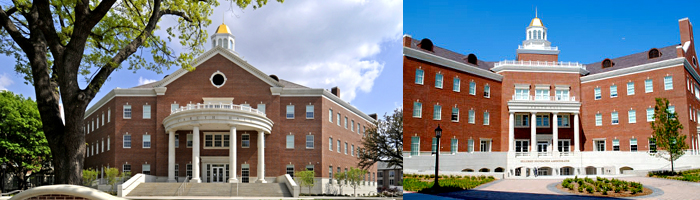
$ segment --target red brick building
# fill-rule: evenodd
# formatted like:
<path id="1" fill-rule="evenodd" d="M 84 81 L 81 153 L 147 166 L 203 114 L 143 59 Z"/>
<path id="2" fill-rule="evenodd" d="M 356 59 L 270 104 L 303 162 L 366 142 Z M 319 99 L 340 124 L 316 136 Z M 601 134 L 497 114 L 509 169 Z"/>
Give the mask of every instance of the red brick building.
<path id="1" fill-rule="evenodd" d="M 156 175 L 160 181 L 174 182 L 190 176 L 193 182 L 273 182 L 276 177 L 307 169 L 315 171 L 316 177 L 324 181 L 315 188 L 325 192 L 332 174 L 357 166 L 357 152 L 365 130 L 375 119 L 339 98 L 341 93 L 337 87 L 331 90 L 310 88 L 281 79 L 274 75 L 267 75 L 246 62 L 234 49 L 235 41 L 227 26 L 222 24 L 212 37 L 213 47 L 194 61 L 194 71 L 180 69 L 156 82 L 126 89 L 114 88 L 86 112 L 85 129 L 88 150 L 84 168 L 116 167 L 123 171 Z M 371 167 L 365 185 L 376 187 L 376 167 Z"/>
<path id="2" fill-rule="evenodd" d="M 698 167 L 700 159 L 698 155 L 698 119 L 700 115 L 700 78 L 692 31 L 692 25 L 687 18 L 678 21 L 680 29 L 680 43 L 664 47 L 653 47 L 645 51 L 617 58 L 602 58 L 601 61 L 584 65 L 576 62 L 562 62 L 558 60 L 559 48 L 551 45 L 547 38 L 547 29 L 537 16 L 527 26 L 523 43 L 518 46 L 516 60 L 495 62 L 481 61 L 473 54 L 465 55 L 436 46 L 428 39 L 417 40 L 408 36 L 404 37 L 404 65 L 403 72 L 404 102 L 404 142 L 405 170 L 409 172 L 434 169 L 434 160 L 431 156 L 437 145 L 434 130 L 439 124 L 443 130 L 440 146 L 441 158 L 440 170 L 471 172 L 503 172 L 505 177 L 532 176 L 535 168 L 540 175 L 619 174 L 632 169 L 649 170 L 669 167 L 667 161 L 657 155 L 649 121 L 652 121 L 655 98 L 662 97 L 669 99 L 673 111 L 677 113 L 684 128 L 682 134 L 687 135 L 688 153 L 678 161 L 678 166 Z"/>

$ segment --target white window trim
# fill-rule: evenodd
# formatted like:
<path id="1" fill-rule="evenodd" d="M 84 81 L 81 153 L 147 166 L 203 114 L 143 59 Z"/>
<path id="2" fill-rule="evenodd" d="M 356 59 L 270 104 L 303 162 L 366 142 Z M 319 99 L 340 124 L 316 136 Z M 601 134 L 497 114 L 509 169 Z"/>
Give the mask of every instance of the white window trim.
<path id="1" fill-rule="evenodd" d="M 615 111 L 614 111 L 612 112 L 611 113 L 611 124 L 614 125 L 618 125 L 620 120 L 619 119 L 619 112 Z M 618 122 L 616 123 L 612 120 L 614 120 L 613 118 L 613 114 L 616 113 L 617 113 L 617 120 Z"/>
<path id="2" fill-rule="evenodd" d="M 468 123 L 473 124 L 475 124 L 475 110 L 471 109 L 468 112 Z"/>
<path id="3" fill-rule="evenodd" d="M 490 125 L 490 113 L 487 111 L 485 111 L 483 115 L 484 115 L 483 121 L 483 125 Z"/>
<path id="4" fill-rule="evenodd" d="M 561 151 L 564 152 L 571 152 L 572 150 L 571 143 L 572 145 L 571 140 L 572 139 L 559 139 L 557 140 L 561 142 L 565 141 L 569 143 L 568 147 L 569 145 L 568 151 Z M 557 143 L 557 147 L 560 147 L 559 143 Z"/>
<path id="5" fill-rule="evenodd" d="M 294 119 L 295 117 L 295 109 L 294 105 L 288 105 L 286 105 L 285 108 L 285 115 L 286 119 Z M 290 114 L 288 109 L 289 109 L 290 106 L 291 106 L 292 110 L 291 117 L 288 115 Z"/>
<path id="6" fill-rule="evenodd" d="M 442 112 L 442 106 L 437 104 L 435 106 L 434 104 L 433 115 L 433 120 L 439 121 L 440 119 L 441 121 L 441 114 L 442 116 L 441 110 Z"/>
<path id="7" fill-rule="evenodd" d="M 143 110 L 142 114 L 143 119 L 150 119 L 152 118 L 151 105 L 143 105 Z M 146 110 L 146 107 L 148 107 L 148 110 Z M 133 113 L 132 111 L 132 115 L 133 117 Z M 149 116 L 146 116 L 147 115 Z"/>
<path id="8" fill-rule="evenodd" d="M 314 119 L 315 115 L 315 107 L 314 105 L 306 105 L 306 109 L 305 116 L 306 114 L 306 119 Z M 310 106 L 311 108 L 311 112 L 308 111 L 309 107 Z M 307 116 L 310 114 L 308 113 L 311 113 L 311 117 Z"/>
<path id="9" fill-rule="evenodd" d="M 603 139 L 595 139 L 591 140 L 593 141 L 592 143 L 593 147 L 593 151 L 600 152 L 605 152 L 606 150 L 606 146 L 607 144 L 606 139 L 602 138 Z M 596 141 L 603 141 L 603 151 L 598 151 L 596 144 Z"/>
<path id="10" fill-rule="evenodd" d="M 457 77 L 453 78 L 453 91 L 456 92 L 460 92 L 461 90 L 461 79 Z"/>
<path id="11" fill-rule="evenodd" d="M 460 116 L 459 108 L 457 108 L 457 120 L 452 120 L 452 118 L 453 110 L 451 110 L 456 108 L 452 108 L 450 111 L 450 120 L 453 122 L 459 122 Z"/>
<path id="12" fill-rule="evenodd" d="M 543 117 L 546 116 L 547 118 L 547 120 L 546 120 L 548 124 L 546 125 L 548 126 L 539 126 L 536 124 L 535 124 L 537 128 L 547 128 L 551 127 L 552 124 L 549 122 L 551 119 L 551 118 L 548 113 L 546 114 L 536 114 L 536 117 L 543 116 Z M 537 122 L 537 120 L 534 121 Z"/>
<path id="13" fill-rule="evenodd" d="M 615 98 L 619 97 L 618 88 L 617 90 L 617 85 L 611 85 L 610 88 L 610 98 Z M 614 93 L 614 97 L 613 94 L 613 87 L 615 88 Z"/>
<path id="14" fill-rule="evenodd" d="M 285 149 L 295 149 L 295 142 L 294 144 L 295 136 L 293 134 L 289 134 L 289 135 L 285 135 Z M 288 141 L 290 137 L 291 135 L 292 142 L 291 140 L 292 144 L 291 142 L 291 147 L 290 147 L 286 144 L 290 141 Z"/>
<path id="15" fill-rule="evenodd" d="M 306 135 L 305 140 L 305 145 L 306 149 L 314 149 L 315 147 L 315 137 L 314 135 Z M 312 140 L 311 141 L 312 146 L 310 147 L 308 146 L 308 142 L 309 136 L 311 136 Z"/>
<path id="16" fill-rule="evenodd" d="M 515 120 L 516 120 L 514 123 L 514 127 L 517 128 L 525 128 L 530 127 L 531 120 L 530 117 L 531 117 L 530 114 L 525 114 L 521 113 L 519 114 L 515 114 L 514 119 Z M 518 116 L 527 116 L 528 118 L 529 119 L 525 121 L 527 121 L 527 125 L 518 125 L 517 121 Z M 521 118 L 522 120 L 522 117 Z"/>
<path id="17" fill-rule="evenodd" d="M 476 93 L 476 82 L 472 80 L 470 81 L 469 90 L 469 95 L 475 95 Z M 473 87 L 472 86 L 473 83 Z M 473 90 L 471 89 L 473 88 Z"/>
<path id="18" fill-rule="evenodd" d="M 595 100 L 599 100 L 602 99 L 602 92 L 600 87 L 596 87 L 598 88 L 594 88 L 594 98 Z M 599 95 L 595 93 L 599 93 L 601 95 Z"/>
<path id="19" fill-rule="evenodd" d="M 412 115 L 413 118 L 422 118 L 422 104 L 421 102 L 413 102 L 413 106 Z M 418 110 L 418 115 L 414 115 L 416 114 L 416 110 L 417 110 Z M 416 105 L 420 108 L 416 109 Z M 415 103 L 419 103 L 417 104 Z M 340 123 L 339 121 L 338 123 Z"/>
<path id="20" fill-rule="evenodd" d="M 416 84 L 423 85 L 425 81 L 425 70 L 421 69 L 416 69 L 415 77 L 416 75 L 416 80 L 414 80 L 415 85 Z M 416 72 L 420 71 L 421 73 L 421 78 L 419 83 L 417 80 L 417 77 L 418 73 Z"/>
<path id="21" fill-rule="evenodd" d="M 653 80 L 651 79 L 645 79 L 644 84 L 645 82 L 645 93 L 649 93 L 653 92 Z M 652 89 L 648 90 L 647 89 L 647 85 L 648 83 L 651 87 L 650 88 Z M 650 82 L 647 82 L 648 81 Z"/>
<path id="22" fill-rule="evenodd" d="M 492 142 L 493 140 L 489 138 L 482 138 L 478 141 L 480 141 L 480 152 L 492 152 L 493 142 Z M 484 142 L 482 141 L 487 141 L 489 145 L 488 146 L 488 150 L 486 151 L 481 151 L 481 142 Z"/>
<path id="23" fill-rule="evenodd" d="M 132 109 L 131 105 L 124 105 L 123 108 L 123 119 L 131 119 L 133 116 L 133 107 Z M 130 111 L 129 112 L 129 116 L 131 117 L 126 117 L 126 108 L 128 106 Z"/>
<path id="24" fill-rule="evenodd" d="M 435 86 L 436 88 L 443 89 L 444 85 L 444 75 L 442 73 L 438 72 L 437 74 L 436 72 Z M 439 77 L 440 85 L 436 84 L 438 83 L 438 75 Z"/>
<path id="25" fill-rule="evenodd" d="M 142 148 L 149 149 L 151 148 L 152 144 L 151 135 L 145 134 L 146 135 L 142 135 Z M 145 146 L 146 142 L 145 137 L 148 136 L 149 140 L 148 138 L 149 146 L 147 147 Z"/>
<path id="26" fill-rule="evenodd" d="M 636 94 L 635 93 L 635 86 L 634 82 L 629 82 L 628 82 L 626 86 L 627 94 L 628 96 Z M 630 86 L 629 84 L 631 83 L 631 89 L 630 91 Z M 631 93 L 629 92 L 631 91 Z"/>
<path id="27" fill-rule="evenodd" d="M 229 149 L 229 147 L 224 147 L 225 143 L 226 143 L 224 139 L 224 135 L 230 135 L 230 133 L 228 132 L 204 132 L 202 135 L 201 143 L 202 141 L 201 148 L 204 149 Z M 215 135 L 223 135 L 221 136 L 222 146 L 220 147 L 216 147 L 214 146 L 215 138 L 214 140 Z M 212 147 L 206 147 L 206 136 L 208 135 L 212 135 Z M 231 139 L 232 138 L 229 138 L 229 142 Z"/>
<path id="28" fill-rule="evenodd" d="M 597 113 L 593 116 L 595 116 L 595 121 L 594 121 L 596 126 L 601 126 L 603 125 L 602 118 L 602 113 Z M 599 121 L 602 123 L 598 123 L 598 118 L 599 116 L 601 120 Z"/>
<path id="29" fill-rule="evenodd" d="M 672 90 L 673 88 L 673 82 L 672 75 L 667 75 L 669 76 L 664 76 L 664 90 Z M 670 81 L 670 87 L 665 87 L 667 86 L 666 77 L 670 77 L 671 78 Z"/>
<path id="30" fill-rule="evenodd" d="M 560 113 L 559 115 L 558 113 L 557 120 L 562 119 L 562 124 L 564 124 L 563 121 L 564 123 L 563 118 L 563 116 L 567 116 L 568 123 L 566 124 L 569 124 L 565 126 L 563 125 L 558 125 L 558 128 L 570 128 L 571 126 L 571 115 L 569 114 L 564 113 Z"/>
<path id="31" fill-rule="evenodd" d="M 124 135 L 123 136 L 123 141 L 122 139 L 123 148 L 131 148 L 131 146 L 133 146 L 132 140 L 133 140 L 132 136 L 127 133 Z M 125 137 L 128 136 L 130 137 L 129 144 L 131 145 L 128 147 L 125 146 L 126 142 L 124 141 L 126 141 Z"/>
<path id="32" fill-rule="evenodd" d="M 240 144 L 241 148 L 251 148 L 249 147 L 253 145 L 251 143 L 250 141 L 251 137 L 250 139 L 250 134 L 244 133 L 245 134 L 241 134 L 241 140 Z M 248 135 L 248 145 L 247 147 L 243 146 L 243 135 Z"/>
<path id="33" fill-rule="evenodd" d="M 629 110 L 628 113 L 628 123 L 632 124 L 636 123 L 637 119 L 636 121 L 636 110 Z M 634 111 L 634 121 L 629 120 L 631 119 L 630 111 Z"/>

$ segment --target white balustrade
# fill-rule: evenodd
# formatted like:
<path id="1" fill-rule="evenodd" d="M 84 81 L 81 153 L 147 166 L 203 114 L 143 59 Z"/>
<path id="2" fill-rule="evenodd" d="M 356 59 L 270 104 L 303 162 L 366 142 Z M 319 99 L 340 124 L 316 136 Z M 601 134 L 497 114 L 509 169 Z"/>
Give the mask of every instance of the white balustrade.
<path id="1" fill-rule="evenodd" d="M 516 152 L 515 155 L 517 157 L 529 157 L 530 155 L 530 153 L 528 152 Z"/>
<path id="2" fill-rule="evenodd" d="M 537 156 L 538 154 L 538 157 L 552 156 L 552 153 L 550 152 L 538 152 Z"/>
<path id="3" fill-rule="evenodd" d="M 236 110 L 250 112 L 258 114 L 264 116 L 266 116 L 266 114 L 256 109 L 253 109 L 249 106 L 245 106 L 233 104 L 221 104 L 223 103 L 215 104 L 204 104 L 199 103 L 195 104 L 189 104 L 186 106 L 182 106 L 179 108 L 171 111 L 171 115 L 180 112 L 189 110 L 206 109 L 217 109 L 232 110 Z"/>
<path id="4" fill-rule="evenodd" d="M 559 152 L 560 154 L 560 156 L 573 156 L 573 152 Z"/>
<path id="5" fill-rule="evenodd" d="M 556 46 L 553 47 L 549 46 L 550 47 L 544 46 L 540 46 L 536 47 L 532 47 L 536 49 L 551 50 L 558 50 L 558 47 Z M 518 49 L 525 49 L 525 46 L 521 45 L 518 45 Z"/>
<path id="6" fill-rule="evenodd" d="M 507 60 L 503 60 L 505 61 L 500 61 L 494 64 L 494 67 L 497 67 L 505 65 L 529 66 L 548 67 L 578 67 L 584 69 L 586 69 L 585 65 L 581 64 L 577 62 L 567 62 L 545 61 L 523 61 Z"/>
<path id="7" fill-rule="evenodd" d="M 568 97 L 566 96 L 546 96 L 526 95 L 520 95 L 514 94 L 516 95 L 512 95 L 512 99 L 510 100 L 530 101 L 576 101 L 576 100 L 575 96 Z"/>

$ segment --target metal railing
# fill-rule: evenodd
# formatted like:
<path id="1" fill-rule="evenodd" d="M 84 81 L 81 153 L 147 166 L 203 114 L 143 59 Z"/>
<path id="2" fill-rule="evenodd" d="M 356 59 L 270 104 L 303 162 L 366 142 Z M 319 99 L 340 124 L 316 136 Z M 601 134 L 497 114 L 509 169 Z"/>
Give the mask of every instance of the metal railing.
<path id="1" fill-rule="evenodd" d="M 551 46 L 547 47 L 535 47 L 532 49 L 536 49 L 551 50 L 558 50 L 558 47 L 556 46 L 553 47 Z M 525 49 L 525 46 L 522 45 L 518 45 L 518 49 Z"/>
<path id="2" fill-rule="evenodd" d="M 550 152 L 538 152 L 538 157 L 548 156 L 552 156 L 552 153 Z"/>
<path id="3" fill-rule="evenodd" d="M 573 152 L 559 152 L 560 156 L 573 156 Z"/>
<path id="4" fill-rule="evenodd" d="M 517 157 L 526 157 L 530 156 L 530 153 L 528 152 L 516 152 L 515 155 Z"/>
<path id="5" fill-rule="evenodd" d="M 531 101 L 576 101 L 576 100 L 575 96 L 541 96 L 525 95 L 521 95 L 513 94 L 511 100 Z"/>
<path id="6" fill-rule="evenodd" d="M 217 104 L 202 104 L 199 103 L 195 104 L 189 104 L 186 106 L 182 106 L 179 108 L 171 111 L 171 115 L 180 112 L 189 110 L 204 109 L 217 109 L 236 110 L 245 111 L 255 113 L 264 116 L 266 116 L 266 114 L 256 109 L 251 108 L 250 106 L 246 106 L 233 104 L 225 104 L 221 103 Z"/>
<path id="7" fill-rule="evenodd" d="M 189 181 L 190 177 L 188 176 L 187 176 L 177 189 L 176 196 L 181 196 L 184 192 L 186 188 L 186 186 Z"/>
<path id="8" fill-rule="evenodd" d="M 503 60 L 505 61 L 500 61 L 494 64 L 494 67 L 497 67 L 505 65 L 529 66 L 553 67 L 578 67 L 582 69 L 586 69 L 585 65 L 581 64 L 577 62 L 567 62 L 545 61 L 523 61 L 507 60 Z"/>

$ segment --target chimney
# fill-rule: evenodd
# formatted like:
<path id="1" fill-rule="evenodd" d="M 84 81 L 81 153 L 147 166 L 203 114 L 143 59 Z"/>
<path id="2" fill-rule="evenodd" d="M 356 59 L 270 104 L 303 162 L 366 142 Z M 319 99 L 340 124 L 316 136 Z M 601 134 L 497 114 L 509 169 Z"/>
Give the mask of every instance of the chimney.
<path id="1" fill-rule="evenodd" d="M 371 114 L 369 114 L 369 117 L 374 118 L 372 119 L 377 120 L 377 114 L 375 113 Z"/>
<path id="2" fill-rule="evenodd" d="M 332 88 L 331 89 L 331 93 L 340 98 L 340 90 L 337 86 Z"/>
<path id="3" fill-rule="evenodd" d="M 693 42 L 693 28 L 688 18 L 684 18 L 679 20 L 679 24 L 681 40 L 681 45 L 684 45 L 687 41 L 691 41 L 692 44 Z"/>
<path id="4" fill-rule="evenodd" d="M 404 44 L 403 43 L 404 47 L 411 47 L 411 45 L 412 37 L 409 35 L 405 34 L 403 38 L 404 42 L 403 40 Z"/>

